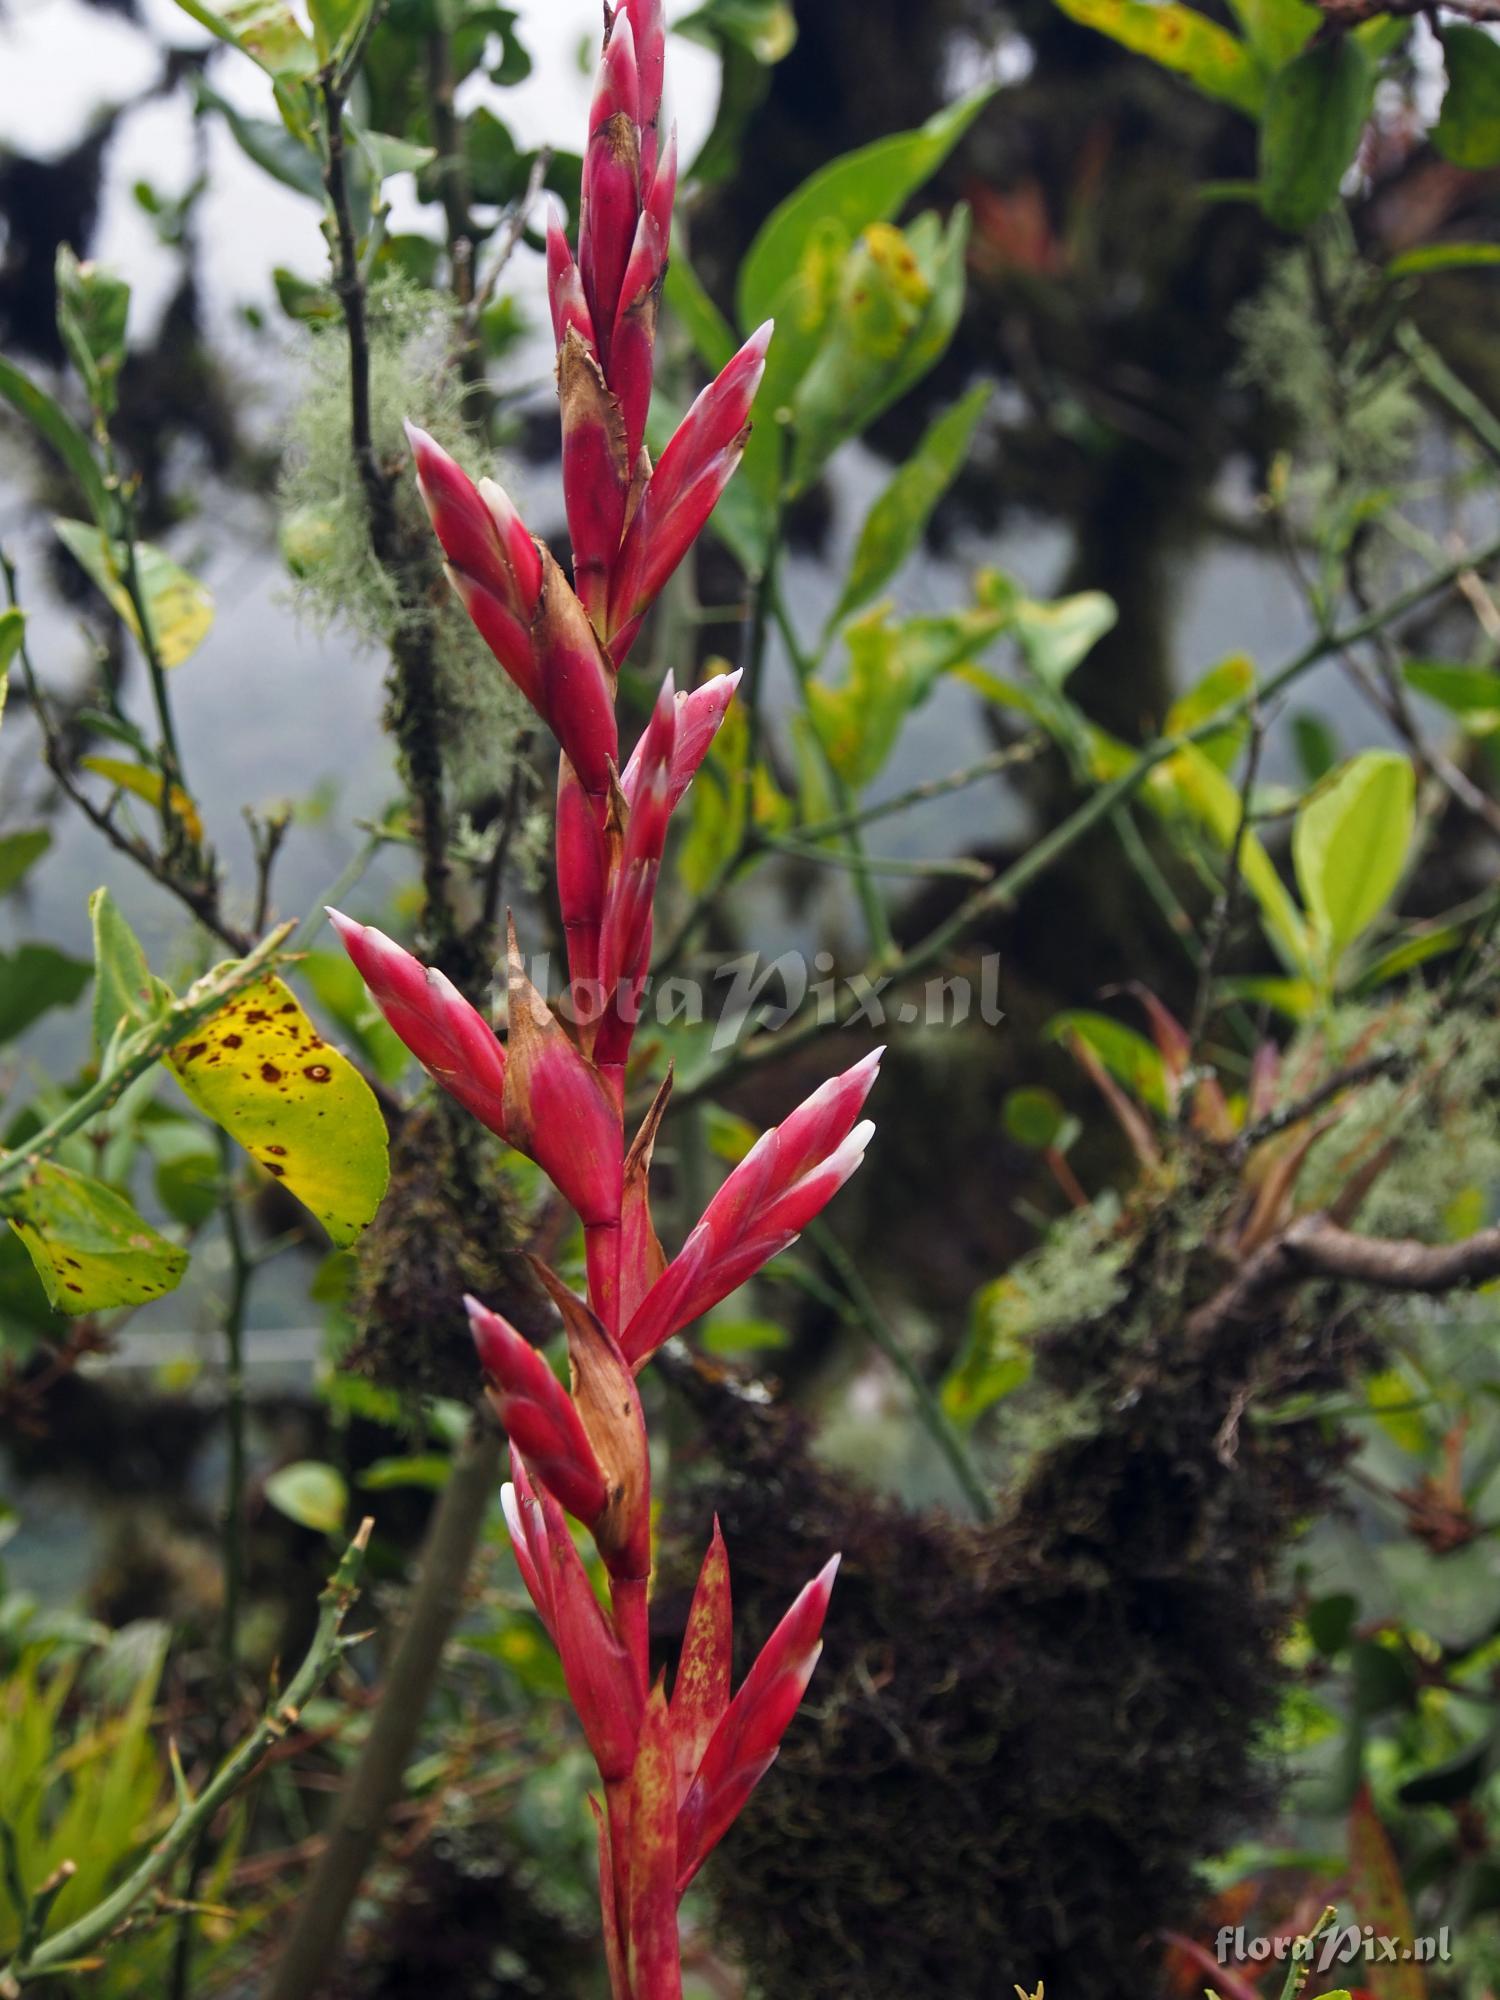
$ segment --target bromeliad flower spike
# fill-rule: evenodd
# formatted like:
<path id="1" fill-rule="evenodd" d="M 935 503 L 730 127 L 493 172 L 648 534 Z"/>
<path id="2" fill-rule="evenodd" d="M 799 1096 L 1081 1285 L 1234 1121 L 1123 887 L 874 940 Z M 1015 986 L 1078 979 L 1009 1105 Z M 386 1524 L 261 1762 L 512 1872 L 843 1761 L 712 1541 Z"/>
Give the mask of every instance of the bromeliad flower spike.
<path id="1" fill-rule="evenodd" d="M 478 1299 L 465 1301 L 492 1403 L 511 1440 L 513 1477 L 502 1498 L 520 1572 L 561 1660 L 568 1691 L 603 1781 L 597 1819 L 605 1948 L 614 2000 L 680 2000 L 678 1900 L 775 1758 L 817 1661 L 838 1557 L 807 1584 L 732 1695 L 730 1565 L 716 1523 L 670 1694 L 649 1675 L 650 1458 L 636 1378 L 658 1347 L 787 1247 L 858 1166 L 872 1129 L 862 1116 L 880 1052 L 826 1083 L 748 1153 L 670 1262 L 651 1223 L 651 1155 L 671 1080 L 629 1144 L 624 1126 L 625 1073 L 651 950 L 654 893 L 671 815 L 705 756 L 735 691 L 735 674 L 678 694 L 669 675 L 641 739 L 621 770 L 615 706 L 616 674 L 654 597 L 690 547 L 739 461 L 771 331 L 763 327 L 698 399 L 653 467 L 644 440 L 676 170 L 674 137 L 659 135 L 665 39 L 661 0 L 619 0 L 608 23 L 584 164 L 577 258 L 554 218 L 546 257 L 556 336 L 572 583 L 492 482 L 474 483 L 424 432 L 410 430 L 418 480 L 455 589 L 496 658 L 561 742 L 555 859 L 571 981 L 566 1020 L 528 982 L 513 931 L 508 944 L 508 1041 L 445 979 L 378 932 L 332 914 L 340 938 L 390 1025 L 437 1082 L 486 1125 L 540 1165 L 581 1219 L 586 1249 L 586 1298 L 537 1263 L 565 1328 L 572 1376 L 567 1390 L 526 1337 Z M 592 1536 L 608 1578 L 608 1607 L 600 1602 L 575 1543 L 569 1517 Z"/>

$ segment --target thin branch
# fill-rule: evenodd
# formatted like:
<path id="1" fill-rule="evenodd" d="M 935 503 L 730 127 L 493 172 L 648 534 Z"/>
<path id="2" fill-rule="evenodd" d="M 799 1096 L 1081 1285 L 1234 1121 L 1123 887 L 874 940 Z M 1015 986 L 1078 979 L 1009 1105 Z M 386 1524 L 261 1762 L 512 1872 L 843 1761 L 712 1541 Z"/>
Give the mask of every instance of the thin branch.
<path id="1" fill-rule="evenodd" d="M 351 1642 L 342 1638 L 342 1625 L 356 1594 L 373 1521 L 365 1519 L 320 1597 L 320 1614 L 310 1648 L 292 1682 L 194 1800 L 188 1802 L 168 1830 L 121 1886 L 82 1916 L 30 1950 L 22 1949 L 0 1973 L 0 1994 L 15 1993 L 27 1982 L 68 1970 L 124 1924 L 152 1890 L 180 1860 L 199 1834 L 267 1754 L 297 1723 L 303 1709 Z"/>
<path id="2" fill-rule="evenodd" d="M 499 236 L 496 256 L 468 307 L 468 333 L 473 336 L 484 313 L 492 301 L 499 282 L 524 234 L 532 211 L 545 183 L 553 158 L 551 148 L 543 147 L 534 158 L 525 189 L 510 210 L 504 227 Z"/>
<path id="3" fill-rule="evenodd" d="M 477 1410 L 432 1515 L 424 1543 L 420 1575 L 409 1604 L 405 1626 L 394 1651 L 371 1726 L 352 1775 L 342 1795 L 324 1854 L 304 1895 L 267 1988 L 264 2000 L 311 2000 L 326 1989 L 355 1896 L 376 1851 L 388 1815 L 399 1794 L 447 1642 L 463 1606 L 465 1587 L 499 1472 L 503 1439 L 487 1412 Z"/>

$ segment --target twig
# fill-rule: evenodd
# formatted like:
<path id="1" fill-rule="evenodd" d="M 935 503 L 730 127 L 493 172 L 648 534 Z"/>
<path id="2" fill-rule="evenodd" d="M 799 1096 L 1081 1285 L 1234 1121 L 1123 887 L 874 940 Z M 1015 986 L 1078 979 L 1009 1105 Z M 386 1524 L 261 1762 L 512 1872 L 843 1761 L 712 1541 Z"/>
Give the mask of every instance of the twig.
<path id="1" fill-rule="evenodd" d="M 535 156 L 524 191 L 510 209 L 505 226 L 499 237 L 497 255 L 468 307 L 468 329 L 471 337 L 492 300 L 500 278 L 523 237 L 528 221 L 551 167 L 553 155 L 550 147 L 542 147 Z"/>
<path id="2" fill-rule="evenodd" d="M 938 778 L 922 781 L 884 800 L 851 809 L 794 829 L 799 841 L 812 843 L 860 828 L 963 789 L 1018 764 L 1033 761 L 1046 745 L 1041 737 L 1027 737 L 994 752 L 961 769 Z"/>
<path id="3" fill-rule="evenodd" d="M 170 1872 L 195 1839 L 268 1752 L 298 1721 L 301 1712 L 351 1642 L 342 1638 L 341 1627 L 356 1594 L 373 1521 L 365 1519 L 320 1597 L 320 1613 L 310 1648 L 292 1682 L 194 1800 L 188 1803 L 139 1865 L 116 1890 L 75 1921 L 28 1951 L 23 1947 L 0 1973 L 0 1994 L 47 1975 L 65 1971 L 125 1923 L 159 1880 Z"/>
<path id="4" fill-rule="evenodd" d="M 254 936 L 229 923 L 222 915 L 218 878 L 213 872 L 182 875 L 172 854 L 158 854 L 147 843 L 117 824 L 110 810 L 97 805 L 71 771 L 67 749 L 42 690 L 28 644 L 23 635 L 17 654 L 29 702 L 42 732 L 44 761 L 63 793 L 116 850 L 127 857 L 183 905 L 213 935 L 240 956 L 251 950 Z M 8 556 L 0 550 L 0 574 L 4 575 L 9 606 L 19 609 L 16 568 Z M 171 783 L 164 775 L 164 797 Z"/>
<path id="5" fill-rule="evenodd" d="M 1264 740 L 1264 730 L 1258 708 L 1251 711 L 1251 726 L 1245 770 L 1240 791 L 1240 809 L 1231 845 L 1223 887 L 1214 903 L 1200 965 L 1193 1009 L 1188 1031 L 1188 1064 L 1194 1062 L 1208 1022 L 1213 996 L 1213 985 L 1220 959 L 1232 930 L 1242 881 L 1244 848 L 1249 829 L 1252 801 Z M 1184 1106 L 1190 1102 L 1190 1093 L 1184 1093 Z"/>
<path id="6" fill-rule="evenodd" d="M 1229 1148 L 1231 1158 L 1239 1162 L 1256 1146 L 1306 1120 L 1347 1090 L 1379 1077 L 1398 1073 L 1414 1059 L 1411 1050 L 1387 1049 L 1341 1069 L 1302 1097 L 1273 1111 L 1235 1136 Z"/>
<path id="7" fill-rule="evenodd" d="M 486 1412 L 477 1411 L 433 1512 L 424 1544 L 420 1575 L 358 1763 L 340 1801 L 327 1845 L 298 1911 L 265 1993 L 265 2000 L 309 2000 L 325 1991 L 355 1896 L 374 1855 L 390 1809 L 397 1798 L 447 1642 L 463 1606 L 465 1586 L 498 1474 L 503 1440 Z"/>

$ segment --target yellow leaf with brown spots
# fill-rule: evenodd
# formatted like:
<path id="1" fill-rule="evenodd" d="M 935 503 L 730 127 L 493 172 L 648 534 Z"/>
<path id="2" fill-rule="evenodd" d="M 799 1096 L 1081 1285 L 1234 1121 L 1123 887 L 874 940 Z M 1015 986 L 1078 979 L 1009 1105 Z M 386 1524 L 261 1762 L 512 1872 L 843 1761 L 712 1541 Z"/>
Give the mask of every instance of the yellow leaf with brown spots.
<path id="1" fill-rule="evenodd" d="M 188 1265 L 188 1253 L 153 1230 L 123 1197 L 103 1184 L 48 1160 L 36 1162 L 19 1188 L 5 1197 L 5 1213 L 28 1253 L 54 1309 L 73 1314 L 142 1305 L 175 1289 Z"/>
<path id="2" fill-rule="evenodd" d="M 384 1119 L 368 1083 L 340 1052 L 324 1040 L 285 982 L 269 977 L 248 988 L 168 1055 L 168 1065 L 190 1099 L 313 1212 L 337 1245 L 351 1243 L 376 1213 L 388 1180 L 388 1142 Z"/>

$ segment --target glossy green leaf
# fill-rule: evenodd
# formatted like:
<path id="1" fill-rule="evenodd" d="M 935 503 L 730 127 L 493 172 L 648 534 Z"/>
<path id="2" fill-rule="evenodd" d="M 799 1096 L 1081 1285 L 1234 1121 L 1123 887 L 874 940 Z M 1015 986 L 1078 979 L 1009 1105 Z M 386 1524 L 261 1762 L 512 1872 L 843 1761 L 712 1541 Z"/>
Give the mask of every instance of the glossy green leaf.
<path id="1" fill-rule="evenodd" d="M 92 972 L 88 962 L 71 957 L 47 943 L 22 943 L 9 952 L 0 952 L 0 1044 L 11 1042 L 47 1010 L 73 1005 L 88 988 Z"/>
<path id="2" fill-rule="evenodd" d="M 1299 232 L 1306 229 L 1335 203 L 1342 179 L 1353 159 L 1370 112 L 1377 72 L 1364 47 L 1347 35 L 1305 51 L 1277 73 L 1268 87 L 1260 135 L 1260 175 L 1262 203 L 1268 217 L 1284 229 Z"/>
<path id="3" fill-rule="evenodd" d="M 89 900 L 94 949 L 94 980 L 93 1035 L 96 1049 L 103 1055 L 123 1026 L 127 1032 L 157 1018 L 172 998 L 167 988 L 152 975 L 142 947 L 109 890 L 101 887 Z"/>
<path id="4" fill-rule="evenodd" d="M 105 1185 L 48 1160 L 33 1164 L 22 1184 L 4 1195 L 3 1210 L 28 1253 L 54 1309 L 73 1314 L 142 1305 L 176 1288 L 188 1264 L 188 1254 L 151 1228 L 122 1197 Z"/>
<path id="5" fill-rule="evenodd" d="M 1312 796 L 1298 814 L 1293 833 L 1293 859 L 1303 900 L 1333 966 L 1381 913 L 1399 883 L 1412 842 L 1415 820 L 1415 780 L 1410 760 L 1394 751 L 1368 751 L 1350 760 L 1334 778 Z"/>
<path id="6" fill-rule="evenodd" d="M 76 480 L 97 523 L 105 526 L 114 519 L 113 503 L 87 437 L 60 406 L 8 360 L 0 356 L 0 393 L 60 458 Z"/>
<path id="7" fill-rule="evenodd" d="M 1500 47 L 1486 28 L 1452 23 L 1441 30 L 1448 84 L 1439 118 L 1430 135 L 1434 148 L 1454 164 L 1472 170 L 1483 170 L 1500 164 Z"/>
<path id="8" fill-rule="evenodd" d="M 58 328 L 69 354 L 87 388 L 92 407 L 102 418 L 109 418 L 116 405 L 118 376 L 125 359 L 130 288 L 124 281 L 92 263 L 81 263 L 65 243 L 58 249 L 55 265 Z"/>
<path id="9" fill-rule="evenodd" d="M 135 544 L 137 576 L 158 657 L 164 667 L 175 667 L 191 656 L 211 628 L 214 614 L 210 592 L 152 543 Z M 52 523 L 57 534 L 137 639 L 143 637 L 137 610 L 126 584 L 126 558 L 124 545 L 110 541 L 100 530 L 82 522 L 58 518 Z"/>
<path id="10" fill-rule="evenodd" d="M 316 1532 L 333 1535 L 342 1528 L 348 1510 L 348 1489 L 342 1474 L 331 1464 L 303 1459 L 279 1468 L 267 1477 L 264 1490 L 267 1500 L 281 1513 L 298 1524 Z"/>
<path id="11" fill-rule="evenodd" d="M 1261 109 L 1264 89 L 1262 71 L 1244 44 L 1206 16 L 1173 0 L 1056 0 L 1068 17 L 1105 35 L 1133 52 L 1149 57 L 1160 66 L 1187 76 L 1201 91 L 1255 117 Z"/>
<path id="12" fill-rule="evenodd" d="M 370 1087 L 342 1054 L 323 1039 L 290 990 L 280 979 L 267 978 L 248 988 L 170 1053 L 167 1064 L 194 1105 L 221 1127 L 315 1214 L 336 1244 L 351 1243 L 378 1209 L 389 1176 L 386 1124 Z"/>
<path id="13" fill-rule="evenodd" d="M 876 596 L 916 548 L 934 508 L 955 479 L 965 460 L 975 428 L 991 397 L 989 385 L 981 384 L 944 411 L 930 425 L 912 453 L 871 508 L 863 524 L 843 592 L 829 624 L 835 624 Z"/>
<path id="14" fill-rule="evenodd" d="M 21 884 L 31 869 L 52 845 L 52 834 L 45 828 L 16 830 L 0 836 L 0 897 L 9 894 Z"/>
<path id="15" fill-rule="evenodd" d="M 772 212 L 752 243 L 740 269 L 736 300 L 741 326 L 748 331 L 770 317 L 788 321 L 784 332 L 790 344 L 810 311 L 816 310 L 819 287 L 807 285 L 807 258 L 816 243 L 832 245 L 839 260 L 868 225 L 891 218 L 944 161 L 997 88 L 988 83 L 912 131 L 882 139 L 835 160 L 808 179 Z"/>

